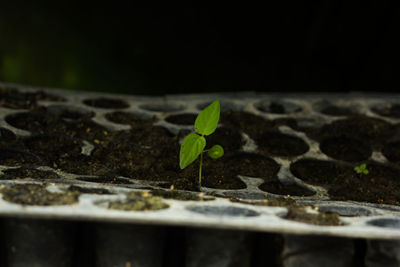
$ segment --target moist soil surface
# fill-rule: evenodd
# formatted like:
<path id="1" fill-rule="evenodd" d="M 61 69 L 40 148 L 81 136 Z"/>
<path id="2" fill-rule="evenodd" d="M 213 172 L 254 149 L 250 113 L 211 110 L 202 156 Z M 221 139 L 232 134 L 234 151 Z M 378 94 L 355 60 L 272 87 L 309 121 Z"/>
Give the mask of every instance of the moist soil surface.
<path id="1" fill-rule="evenodd" d="M 336 120 L 317 129 L 298 128 L 299 130 L 303 130 L 311 138 L 320 142 L 327 139 L 334 138 L 345 138 L 350 145 L 355 149 L 356 145 L 351 145 L 351 143 L 359 142 L 359 143 L 378 151 L 381 151 L 384 146 L 387 142 L 395 140 L 398 138 L 400 131 L 399 125 L 390 123 L 380 119 L 365 116 L 357 115 L 355 116 L 351 116 L 338 120 Z"/>
<path id="2" fill-rule="evenodd" d="M 319 127 L 306 127 L 295 119 L 289 118 L 268 120 L 261 116 L 244 112 L 230 110 L 221 113 L 220 126 L 214 134 L 206 137 L 208 148 L 215 144 L 220 144 L 224 147 L 225 156 L 217 160 L 212 160 L 208 156 L 204 157 L 202 186 L 218 189 L 243 189 L 247 186 L 237 175 L 264 179 L 260 189 L 266 192 L 282 195 L 310 196 L 315 193 L 304 187 L 280 184 L 275 178 L 281 166 L 273 158 L 291 159 L 304 154 L 310 149 L 307 143 L 301 137 L 279 132 L 279 127 L 284 125 L 304 133 L 309 137 L 319 142 L 321 151 L 334 160 L 324 162 L 313 159 L 305 159 L 292 163 L 291 170 L 296 177 L 307 183 L 326 187 L 332 199 L 364 201 L 378 203 L 399 204 L 400 198 L 399 168 L 400 160 L 400 125 L 390 123 L 381 119 L 357 115 L 344 117 Z M 163 127 L 155 125 L 156 120 L 129 113 L 110 111 L 104 117 L 113 122 L 130 126 L 129 130 L 112 131 L 94 122 L 90 112 L 72 115 L 67 112 L 57 112 L 57 104 L 64 99 L 43 93 L 16 93 L 10 89 L 0 89 L 1 98 L 0 107 L 24 109 L 26 110 L 6 116 L 5 121 L 13 127 L 31 132 L 29 137 L 18 137 L 6 128 L 0 128 L 0 164 L 17 168 L 3 172 L 0 179 L 26 178 L 41 179 L 53 178 L 53 174 L 36 170 L 38 166 L 47 166 L 60 171 L 86 176 L 80 179 L 89 182 L 117 184 L 130 183 L 128 178 L 163 182 L 177 189 L 197 191 L 198 160 L 181 171 L 179 167 L 179 152 L 180 142 L 187 132 L 183 131 L 176 135 Z M 102 98 L 85 101 L 86 105 L 104 109 L 127 108 L 123 100 Z M 372 151 L 381 152 L 390 161 L 391 167 L 370 161 Z M 247 134 L 258 146 L 258 151 L 253 153 L 241 151 Z M 192 113 L 181 117 L 172 117 L 171 123 L 185 124 L 194 119 Z M 361 175 L 354 172 L 354 167 L 366 162 L 369 175 Z M 39 106 L 39 100 L 53 101 L 54 105 L 49 108 Z M 88 153 L 82 154 L 83 149 L 89 143 L 91 148 Z M 281 106 L 272 106 L 275 112 L 281 112 Z M 162 112 L 165 105 L 156 105 Z"/>
<path id="3" fill-rule="evenodd" d="M 310 184 L 322 186 L 328 189 L 328 193 L 333 200 L 350 200 L 399 205 L 400 203 L 400 173 L 399 169 L 387 166 L 371 161 L 366 162 L 368 174 L 358 174 L 354 169 L 354 165 L 343 164 L 331 161 L 324 161 L 312 159 L 303 159 L 292 164 L 290 168 L 294 175 L 305 182 Z"/>

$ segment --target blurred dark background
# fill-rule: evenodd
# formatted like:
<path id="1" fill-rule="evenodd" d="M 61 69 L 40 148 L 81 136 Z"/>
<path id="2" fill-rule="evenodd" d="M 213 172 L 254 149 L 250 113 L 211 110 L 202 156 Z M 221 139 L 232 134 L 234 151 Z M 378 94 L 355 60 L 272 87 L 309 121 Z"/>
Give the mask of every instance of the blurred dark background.
<path id="1" fill-rule="evenodd" d="M 332 1 L 267 1 L 263 7 L 229 9 L 199 8 L 170 9 L 164 8 L 137 8 L 113 4 L 92 6 L 59 4 L 55 7 L 26 3 L 0 4 L 0 80 L 49 87 L 142 94 L 154 94 L 252 90 L 257 91 L 394 91 L 400 88 L 399 71 L 399 29 L 400 11 L 395 1 Z"/>

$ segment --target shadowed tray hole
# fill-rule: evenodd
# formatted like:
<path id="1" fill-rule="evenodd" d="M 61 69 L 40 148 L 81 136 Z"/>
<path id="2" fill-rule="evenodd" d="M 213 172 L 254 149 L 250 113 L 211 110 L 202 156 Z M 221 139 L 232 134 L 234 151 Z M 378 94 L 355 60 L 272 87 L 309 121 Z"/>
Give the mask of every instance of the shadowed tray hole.
<path id="1" fill-rule="evenodd" d="M 369 225 L 385 228 L 400 229 L 400 220 L 395 218 L 383 218 L 381 219 L 377 219 L 369 221 L 366 223 Z"/>
<path id="2" fill-rule="evenodd" d="M 388 104 L 378 105 L 376 106 L 371 108 L 372 111 L 377 114 L 382 116 L 394 118 L 400 118 L 400 104 L 386 103 Z"/>
<path id="3" fill-rule="evenodd" d="M 239 217 L 252 217 L 259 216 L 260 214 L 254 210 L 243 208 L 227 206 L 190 206 L 186 208 L 186 209 L 193 212 L 209 216 L 218 216 Z"/>
<path id="4" fill-rule="evenodd" d="M 331 116 L 348 116 L 357 114 L 357 112 L 356 108 L 349 107 L 345 106 L 336 105 L 327 101 L 322 101 L 313 105 L 313 109 L 323 114 Z"/>
<path id="5" fill-rule="evenodd" d="M 285 101 L 280 101 L 276 100 L 272 101 L 268 100 L 264 100 L 254 105 L 259 110 L 263 112 L 275 114 L 283 114 L 294 113 L 302 111 L 302 107 L 298 105 L 291 102 Z"/>
<path id="6" fill-rule="evenodd" d="M 325 206 L 320 206 L 318 207 L 319 211 L 321 211 L 327 213 L 336 213 L 340 215 L 341 216 L 353 217 L 360 216 L 368 216 L 372 214 L 371 210 L 362 207 L 342 206 L 327 205 Z"/>
<path id="7" fill-rule="evenodd" d="M 108 109 L 122 109 L 130 107 L 128 103 L 124 101 L 119 99 L 103 98 L 98 98 L 94 99 L 87 99 L 83 101 L 84 104 L 92 107 Z"/>
<path id="8" fill-rule="evenodd" d="M 194 125 L 195 119 L 196 121 L 197 114 L 196 114 L 184 113 L 186 114 L 182 114 L 172 115 L 168 116 L 165 120 L 170 123 L 180 125 L 190 125 L 190 126 Z"/>

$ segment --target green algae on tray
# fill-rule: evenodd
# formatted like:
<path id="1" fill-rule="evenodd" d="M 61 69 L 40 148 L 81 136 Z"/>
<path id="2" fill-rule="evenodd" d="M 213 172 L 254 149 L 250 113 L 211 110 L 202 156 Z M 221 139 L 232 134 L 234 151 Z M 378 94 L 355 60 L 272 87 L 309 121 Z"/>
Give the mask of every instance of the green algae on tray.
<path id="1" fill-rule="evenodd" d="M 118 201 L 110 202 L 108 206 L 109 209 L 112 209 L 126 211 L 152 211 L 166 209 L 170 206 L 167 203 L 163 202 L 161 197 L 154 196 L 148 192 L 139 192 L 133 191 L 126 194 L 126 200 L 122 201 Z"/>
<path id="2" fill-rule="evenodd" d="M 35 184 L 17 184 L 12 186 L 0 185 L 0 192 L 4 200 L 10 202 L 23 205 L 36 205 L 41 206 L 64 205 L 69 205 L 74 204 L 78 202 L 79 193 L 70 191 L 64 192 L 51 192 L 47 190 L 45 184 L 41 185 Z"/>

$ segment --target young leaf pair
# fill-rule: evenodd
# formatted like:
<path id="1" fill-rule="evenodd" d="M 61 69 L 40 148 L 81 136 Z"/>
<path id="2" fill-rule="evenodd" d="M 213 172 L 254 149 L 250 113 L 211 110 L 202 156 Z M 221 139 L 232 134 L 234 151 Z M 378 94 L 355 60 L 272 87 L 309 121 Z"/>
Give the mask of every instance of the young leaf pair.
<path id="1" fill-rule="evenodd" d="M 206 152 L 212 159 L 217 159 L 223 156 L 224 152 L 223 148 L 219 145 L 215 145 L 208 150 L 204 150 L 206 146 L 206 141 L 205 137 L 215 132 L 217 127 L 220 116 L 220 100 L 216 100 L 200 112 L 195 121 L 195 125 L 194 126 L 196 133 L 191 133 L 186 136 L 180 148 L 180 168 L 183 169 L 185 168 L 193 162 L 200 156 L 200 162 L 198 184 L 201 188 L 202 169 L 203 153 Z"/>

